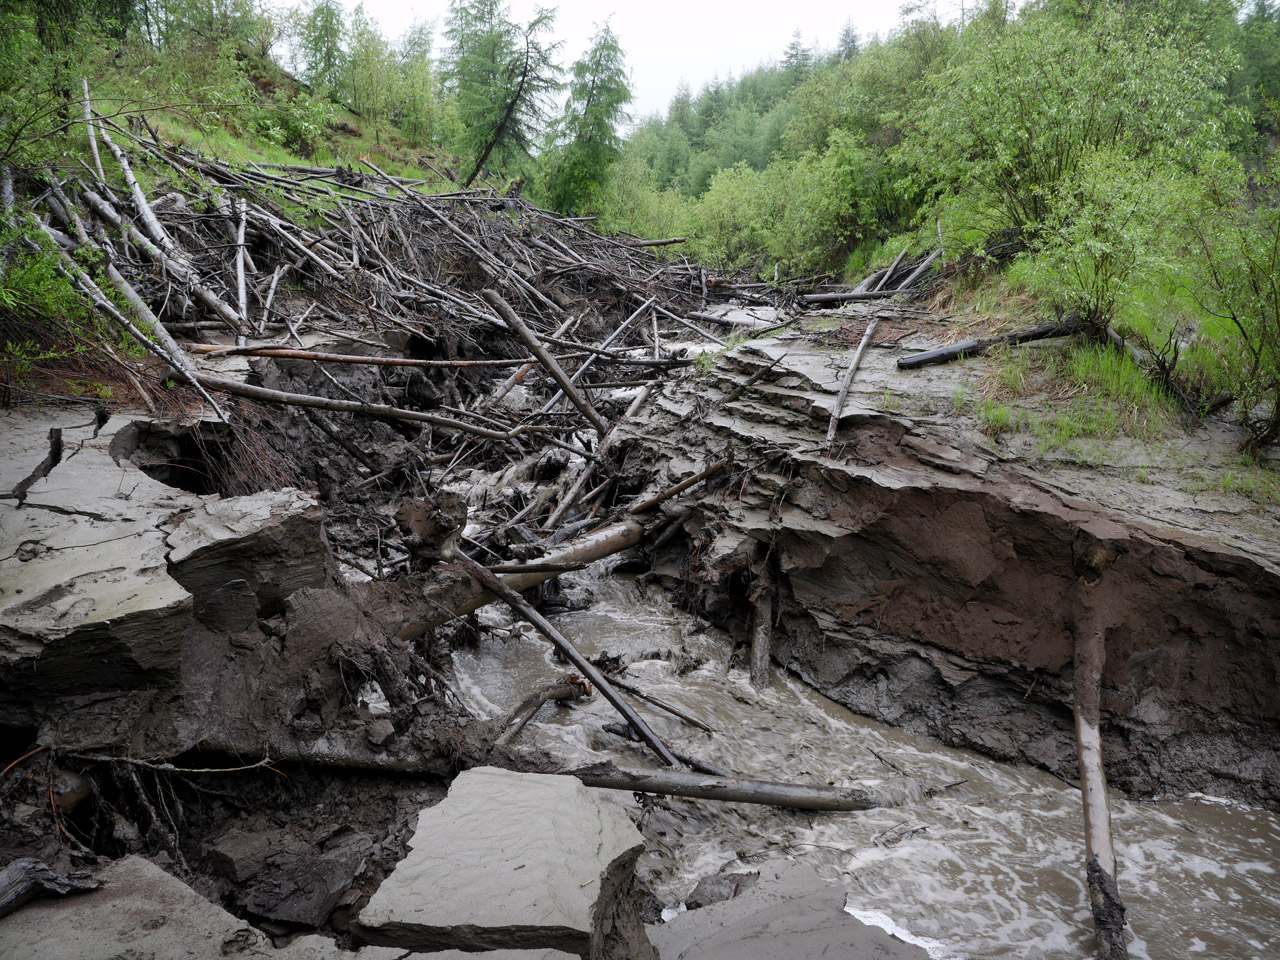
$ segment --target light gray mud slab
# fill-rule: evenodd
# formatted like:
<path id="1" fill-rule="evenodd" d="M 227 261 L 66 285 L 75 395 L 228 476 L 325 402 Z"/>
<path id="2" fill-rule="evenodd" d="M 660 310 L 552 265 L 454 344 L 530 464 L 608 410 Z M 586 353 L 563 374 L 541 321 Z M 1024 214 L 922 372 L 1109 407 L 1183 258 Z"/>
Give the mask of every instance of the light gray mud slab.
<path id="1" fill-rule="evenodd" d="M 164 520 L 200 505 L 202 498 L 155 482 L 127 462 L 117 462 L 110 453 L 111 440 L 129 421 L 114 417 L 98 431 L 91 410 L 25 413 L 0 418 L 0 490 L 7 491 L 26 478 L 49 451 L 48 431 L 61 428 L 64 450 L 61 462 L 30 487 L 24 504 L 0 499 L 0 687 L 7 691 L 0 699 L 8 723 L 33 722 L 32 701 L 140 688 L 177 676 L 181 646 L 177 639 L 193 619 L 192 597 L 168 572 Z"/>
<path id="2" fill-rule="evenodd" d="M 0 960 L 120 960 L 124 958 L 159 960 L 205 959 L 211 957 L 257 958 L 279 960 L 396 960 L 407 957 L 404 950 L 370 946 L 355 952 L 341 950 L 333 941 L 319 936 L 306 936 L 278 950 L 265 934 L 195 893 L 190 887 L 140 857 L 130 856 L 106 866 L 97 876 L 104 882 L 100 889 L 81 895 L 33 902 L 0 923 Z M 490 960 L 557 960 L 568 955 L 547 951 L 503 951 L 485 955 Z M 475 955 L 450 952 L 429 954 L 430 960 L 461 960 Z"/>
<path id="3" fill-rule="evenodd" d="M 822 957 L 843 960 L 927 960 L 928 953 L 920 947 L 900 941 L 879 928 L 865 925 L 844 911 L 845 892 L 841 887 L 823 880 L 809 865 L 783 861 L 760 864 L 760 881 L 734 898 L 680 914 L 667 923 L 648 927 L 649 937 L 663 960 L 812 960 Z"/>
<path id="4" fill-rule="evenodd" d="M 375 893 L 361 914 L 356 932 L 369 942 L 415 950 L 527 948 L 551 948 L 585 956 L 602 956 L 607 924 L 617 922 L 617 900 L 628 893 L 635 860 L 642 849 L 642 838 L 621 806 L 569 777 L 515 773 L 485 766 L 464 772 L 453 782 L 447 799 L 421 813 L 407 856 Z"/>

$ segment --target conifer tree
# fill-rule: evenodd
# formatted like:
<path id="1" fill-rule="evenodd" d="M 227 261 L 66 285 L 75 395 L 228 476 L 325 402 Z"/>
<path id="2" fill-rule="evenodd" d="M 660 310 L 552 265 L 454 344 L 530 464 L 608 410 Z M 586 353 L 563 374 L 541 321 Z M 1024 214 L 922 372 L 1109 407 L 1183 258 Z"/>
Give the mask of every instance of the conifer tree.
<path id="1" fill-rule="evenodd" d="M 552 134 L 558 141 L 552 152 L 550 181 L 548 191 L 550 201 L 557 209 L 568 210 L 580 205 L 596 190 L 609 166 L 617 159 L 621 144 L 615 125 L 626 118 L 625 108 L 632 98 L 623 50 L 607 22 L 596 34 L 588 51 L 572 68 L 573 76 L 564 113 Z"/>
<path id="2" fill-rule="evenodd" d="M 533 142 L 546 121 L 547 97 L 558 88 L 559 68 L 552 59 L 559 44 L 546 45 L 542 38 L 553 26 L 555 12 L 541 9 L 523 29 L 510 21 L 507 8 L 498 0 L 452 0 L 445 33 L 450 43 L 446 80 L 455 97 L 461 131 L 457 150 L 474 158 L 472 168 L 463 185 L 469 186 L 492 157 L 503 162 L 528 155 Z"/>

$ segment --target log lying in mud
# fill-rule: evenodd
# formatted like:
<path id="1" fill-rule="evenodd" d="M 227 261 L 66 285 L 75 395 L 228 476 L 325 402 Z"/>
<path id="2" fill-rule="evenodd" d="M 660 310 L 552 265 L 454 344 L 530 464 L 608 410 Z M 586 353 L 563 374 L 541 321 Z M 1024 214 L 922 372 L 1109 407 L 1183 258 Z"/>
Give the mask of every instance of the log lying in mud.
<path id="1" fill-rule="evenodd" d="M 588 786 L 594 787 L 734 802 L 742 802 L 816 811 L 856 811 L 873 809 L 882 805 L 879 799 L 868 791 L 850 787 L 812 786 L 685 773 L 669 770 L 641 771 L 627 770 L 606 762 L 567 772 Z"/>
<path id="2" fill-rule="evenodd" d="M 78 878 L 57 874 L 41 861 L 28 856 L 12 860 L 0 873 L 0 918 L 8 916 L 33 899 L 45 896 L 58 896 L 97 889 L 102 882 L 91 878 Z"/>
<path id="3" fill-rule="evenodd" d="M 627 520 L 600 528 L 555 550 L 550 551 L 537 561 L 541 571 L 505 575 L 501 582 L 514 591 L 523 591 L 559 575 L 561 571 L 546 568 L 589 563 L 637 545 L 641 542 L 645 534 L 644 526 L 635 520 Z M 494 592 L 486 590 L 459 604 L 425 625 L 423 630 L 430 629 L 458 617 L 464 616 L 498 599 Z"/>
<path id="4" fill-rule="evenodd" d="M 911 369 L 950 362 L 971 356 L 981 355 L 996 346 L 1021 344 L 1037 340 L 1074 335 L 1088 329 L 1089 325 L 1076 317 L 1041 325 L 1005 335 L 982 339 L 974 339 L 901 358 L 897 362 L 898 369 Z"/>
<path id="5" fill-rule="evenodd" d="M 537 690 L 523 701 L 506 719 L 503 733 L 494 741 L 495 745 L 505 745 L 517 736 L 545 704 L 552 701 L 563 702 L 582 699 L 591 695 L 590 684 L 577 675 L 569 675 L 554 683 Z"/>

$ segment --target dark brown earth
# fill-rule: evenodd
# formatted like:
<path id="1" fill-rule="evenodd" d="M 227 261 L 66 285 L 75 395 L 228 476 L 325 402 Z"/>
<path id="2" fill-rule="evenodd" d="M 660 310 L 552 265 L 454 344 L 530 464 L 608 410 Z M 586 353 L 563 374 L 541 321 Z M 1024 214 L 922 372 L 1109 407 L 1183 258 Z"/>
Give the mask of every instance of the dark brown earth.
<path id="1" fill-rule="evenodd" d="M 1093 594 L 1107 634 L 1103 697 L 1108 775 L 1114 785 L 1138 795 L 1200 791 L 1272 805 L 1280 802 L 1280 698 L 1280 575 L 1277 536 L 1251 533 L 1249 510 L 1235 524 L 1225 509 L 1219 539 L 1153 519 L 1142 501 L 1106 503 L 1073 491 L 1079 471 L 1009 460 L 952 424 L 877 409 L 866 398 L 848 403 L 831 457 L 822 449 L 834 375 L 801 336 L 747 345 L 730 354 L 713 375 L 667 391 L 625 441 L 627 474 L 666 482 L 695 471 L 698 463 L 731 455 L 735 462 L 695 501 L 669 511 L 677 532 L 655 556 L 656 572 L 666 584 L 745 640 L 749 630 L 747 592 L 752 573 L 766 563 L 778 574 L 774 658 L 837 701 L 876 719 L 1000 758 L 1037 764 L 1072 779 L 1076 762 L 1071 707 L 1074 632 L 1080 615 L 1074 587 L 1085 556 L 1099 548 L 1114 558 Z M 864 398 L 910 383 L 892 379 L 891 353 L 873 355 Z M 785 352 L 789 355 L 753 392 L 724 403 L 751 373 Z"/>

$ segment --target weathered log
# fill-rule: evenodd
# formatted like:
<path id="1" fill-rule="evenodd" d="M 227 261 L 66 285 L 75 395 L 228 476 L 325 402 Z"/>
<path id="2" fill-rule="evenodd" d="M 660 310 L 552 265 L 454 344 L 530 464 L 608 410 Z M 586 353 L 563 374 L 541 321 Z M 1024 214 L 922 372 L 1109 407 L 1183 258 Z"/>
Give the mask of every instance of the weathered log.
<path id="1" fill-rule="evenodd" d="M 881 290 L 877 291 L 850 291 L 803 295 L 798 299 L 807 304 L 838 303 L 856 301 L 867 301 L 887 298 L 896 295 L 897 290 Z"/>
<path id="2" fill-rule="evenodd" d="M 716 732 L 713 727 L 685 712 L 655 697 L 624 681 L 614 678 L 611 682 L 620 689 L 625 691 L 678 718 L 708 733 Z"/>
<path id="3" fill-rule="evenodd" d="M 681 763 L 698 773 L 715 777 L 732 778 L 732 773 L 689 754 L 673 749 L 672 753 L 678 758 Z M 606 732 L 633 742 L 639 742 L 633 731 L 621 724 L 603 724 L 602 729 Z"/>
<path id="4" fill-rule="evenodd" d="M 828 449 L 832 448 L 844 404 L 846 400 L 855 374 L 860 364 L 866 349 L 879 323 L 879 318 L 875 317 L 869 323 L 863 336 L 842 380 L 841 387 L 832 411 L 828 426 L 826 437 L 826 442 Z"/>
<path id="5" fill-rule="evenodd" d="M 520 359 L 502 360 L 424 360 L 402 357 L 387 357 L 337 354 L 283 347 L 255 346 L 222 347 L 216 344 L 193 344 L 186 344 L 186 352 L 214 356 L 253 356 L 308 360 L 343 364 L 410 367 L 433 369 L 447 369 L 473 367 L 505 367 L 516 366 L 526 362 Z"/>
<path id="6" fill-rule="evenodd" d="M 651 306 L 656 298 L 652 298 L 635 311 L 614 330 L 600 345 L 602 349 L 606 349 L 627 332 L 633 322 L 637 320 L 647 308 Z M 592 353 L 569 378 L 571 382 L 577 383 L 600 355 Z M 549 412 L 565 395 L 562 388 L 541 408 L 543 413 Z"/>
<path id="7" fill-rule="evenodd" d="M 1065 320 L 1048 323 L 1005 335 L 983 339 L 974 339 L 901 358 L 896 362 L 899 369 L 914 369 L 923 366 L 941 364 L 972 356 L 981 355 L 997 345 L 1015 345 L 1043 339 L 1075 335 L 1088 329 L 1088 325 L 1076 316 Z"/>
<path id="8" fill-rule="evenodd" d="M 1086 876 L 1090 904 L 1096 931 L 1099 960 L 1126 960 L 1128 954 L 1124 939 L 1125 908 L 1119 897 L 1108 793 L 1102 754 L 1100 700 L 1101 675 L 1105 659 L 1105 636 L 1097 617 L 1091 617 L 1077 629 L 1074 657 L 1074 712 L 1085 828 Z"/>
<path id="9" fill-rule="evenodd" d="M 481 295 L 489 305 L 495 309 L 511 330 L 517 334 L 557 383 L 565 394 L 583 414 L 602 438 L 609 430 L 609 426 L 578 390 L 569 377 L 531 329 L 521 319 L 510 305 L 494 289 L 481 290 Z"/>
<path id="10" fill-rule="evenodd" d="M 678 244 L 687 242 L 687 237 L 674 237 L 670 238 L 655 240 L 641 240 L 633 241 L 629 244 L 634 247 L 657 247 Z"/>
<path id="11" fill-rule="evenodd" d="M 727 466 L 728 460 L 722 460 L 714 463 L 703 470 L 677 483 L 656 495 L 644 501 L 635 504 L 628 509 L 628 514 L 635 516 L 648 512 L 667 500 L 674 497 L 700 482 L 714 475 Z"/>
<path id="12" fill-rule="evenodd" d="M 942 249 L 940 247 L 927 257 L 894 291 L 896 293 L 906 292 L 925 272 L 942 253 Z"/>
<path id="13" fill-rule="evenodd" d="M 238 334 L 244 333 L 238 312 L 204 284 L 199 282 L 186 264 L 171 257 L 119 214 L 107 200 L 88 188 L 84 188 L 81 194 L 96 214 L 117 230 L 122 230 L 152 260 L 162 265 L 180 282 L 186 285 L 193 297 L 198 300 L 212 312 L 223 319 L 232 330 Z"/>
<path id="14" fill-rule="evenodd" d="M 557 648 L 583 676 L 587 678 L 615 708 L 665 765 L 676 766 L 679 762 L 666 745 L 625 701 L 596 667 L 579 652 L 573 644 L 505 582 L 468 557 L 460 556 L 456 562 L 467 571 L 484 587 L 510 606 L 518 615 L 532 625 Z"/>
<path id="15" fill-rule="evenodd" d="M 373 417 L 431 424 L 493 440 L 509 440 L 520 434 L 540 432 L 543 428 L 522 425 L 508 431 L 498 431 L 425 412 L 394 407 L 383 404 L 374 404 L 275 390 L 199 373 L 197 383 L 207 388 L 264 402 L 360 414 Z"/>
<path id="16" fill-rule="evenodd" d="M 902 250 L 873 289 L 874 291 L 878 291 L 885 287 L 890 279 L 891 280 L 899 265 L 910 248 L 910 245 L 906 245 Z"/>
<path id="17" fill-rule="evenodd" d="M 96 172 L 100 183 L 105 183 L 106 179 L 101 160 L 99 151 L 91 106 L 90 95 L 87 77 L 82 79 L 83 91 L 83 108 L 85 125 Z"/>
<path id="18" fill-rule="evenodd" d="M 602 788 L 725 801 L 753 803 L 790 808 L 824 811 L 856 811 L 873 809 L 883 805 L 875 795 L 861 788 L 800 785 L 726 777 L 716 777 L 669 770 L 637 771 L 627 770 L 606 762 L 566 772 L 588 786 Z"/>
<path id="19" fill-rule="evenodd" d="M 547 554 L 538 561 L 542 566 L 589 563 L 637 545 L 644 539 L 644 528 L 639 522 L 628 520 L 602 527 Z M 451 620 L 468 614 L 498 599 L 497 595 L 485 589 L 424 625 L 424 629 L 429 629 Z M 559 575 L 558 572 L 530 572 L 504 576 L 502 581 L 512 590 L 523 591 Z"/>

